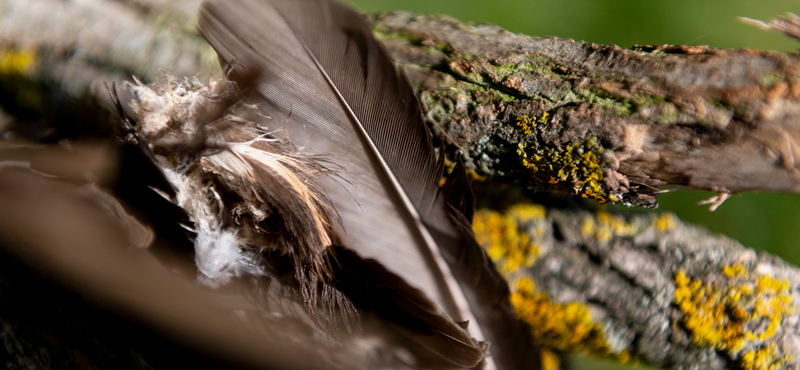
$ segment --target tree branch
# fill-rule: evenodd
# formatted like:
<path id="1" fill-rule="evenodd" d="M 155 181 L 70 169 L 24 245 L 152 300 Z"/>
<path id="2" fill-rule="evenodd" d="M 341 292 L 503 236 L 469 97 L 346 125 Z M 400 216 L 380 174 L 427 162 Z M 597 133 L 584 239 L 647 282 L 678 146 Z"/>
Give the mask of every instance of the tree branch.
<path id="1" fill-rule="evenodd" d="M 427 116 L 434 129 L 462 149 L 468 166 L 487 179 L 636 205 L 655 206 L 659 186 L 677 186 L 727 193 L 750 191 L 798 192 L 800 176 L 796 167 L 800 82 L 798 56 L 750 50 L 725 50 L 696 46 L 647 46 L 630 49 L 552 38 L 536 38 L 512 34 L 496 26 L 463 24 L 444 16 L 425 16 L 403 12 L 394 12 L 372 16 L 377 33 L 404 69 L 419 92 Z M 8 61 L 9 50 L 35 55 L 22 71 L 37 79 L 58 81 L 67 91 L 105 96 L 97 81 L 124 79 L 133 74 L 151 81 L 163 67 L 179 75 L 207 75 L 216 70 L 214 54 L 193 29 L 196 0 L 172 3 L 153 1 L 104 1 L 79 5 L 43 0 L 34 1 L 34 6 L 19 6 L 17 0 L 4 0 L 1 44 L 5 52 L 4 73 L 15 71 Z"/>
<path id="2" fill-rule="evenodd" d="M 715 235 L 702 228 L 682 223 L 670 213 L 620 216 L 608 213 L 550 209 L 525 203 L 513 206 L 504 212 L 478 210 L 475 220 L 476 236 L 513 287 L 512 301 L 518 314 L 529 323 L 538 342 L 550 348 L 613 356 L 625 362 L 632 357 L 659 367 L 687 369 L 753 368 L 754 359 L 783 368 L 794 368 L 799 355 L 798 314 L 795 304 L 799 299 L 800 277 L 797 269 L 766 253 L 758 254 L 723 236 Z"/>
<path id="3" fill-rule="evenodd" d="M 628 49 L 555 38 L 537 38 L 513 34 L 495 26 L 464 24 L 446 17 L 394 12 L 373 16 L 376 31 L 404 69 L 419 92 L 429 120 L 464 150 L 468 165 L 486 178 L 649 207 L 656 204 L 657 187 L 670 185 L 726 193 L 750 191 L 798 192 L 800 177 L 794 158 L 800 151 L 797 141 L 800 88 L 800 61 L 797 56 L 765 51 L 712 49 L 702 46 L 645 46 Z M 594 152 L 594 158 L 587 158 L 581 152 Z"/>

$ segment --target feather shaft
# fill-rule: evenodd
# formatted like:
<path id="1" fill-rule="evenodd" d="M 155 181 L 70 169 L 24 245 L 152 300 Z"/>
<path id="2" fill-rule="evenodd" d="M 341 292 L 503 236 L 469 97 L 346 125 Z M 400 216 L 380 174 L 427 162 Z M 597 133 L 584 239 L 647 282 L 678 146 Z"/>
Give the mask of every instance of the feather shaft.
<path id="1" fill-rule="evenodd" d="M 313 53 L 298 35 L 303 47 L 320 70 L 331 88 L 356 124 L 357 129 L 367 143 L 372 154 L 380 165 L 380 170 L 391 182 L 392 188 L 397 196 L 401 199 L 404 209 L 413 220 L 416 227 L 411 230 L 418 232 L 429 251 L 440 271 L 451 294 L 451 299 L 457 312 L 450 312 L 455 321 L 464 321 L 477 322 L 471 312 L 464 294 L 456 281 L 446 262 L 442 259 L 441 254 L 437 245 L 427 228 L 423 223 L 418 212 L 389 166 L 384 159 L 357 116 L 328 75 Z M 471 335 L 479 340 L 486 340 L 479 326 L 475 324 L 466 328 Z"/>
<path id="2" fill-rule="evenodd" d="M 258 105 L 266 118 L 260 123 L 268 127 L 282 124 L 285 132 L 281 137 L 290 140 L 305 152 L 335 158 L 338 179 L 317 178 L 342 220 L 334 224 L 334 243 L 386 268 L 386 273 L 373 268 L 375 274 L 395 274 L 436 303 L 439 307 L 428 307 L 427 298 L 399 300 L 421 306 L 406 306 L 406 313 L 413 312 L 434 314 L 447 320 L 434 320 L 440 333 L 458 333 L 454 341 L 444 341 L 433 351 L 459 366 L 474 366 L 479 345 L 471 345 L 465 325 L 473 336 L 499 343 L 499 348 L 492 347 L 493 360 L 503 361 L 503 369 L 521 368 L 536 362 L 536 357 L 510 306 L 507 286 L 475 241 L 469 227 L 474 205 L 466 178 L 458 174 L 441 190 L 438 185 L 443 169 L 443 156 L 438 160 L 414 93 L 401 71 L 397 70 L 360 15 L 339 2 L 323 0 L 208 0 L 200 10 L 200 31 L 215 49 L 229 79 L 251 94 L 248 101 Z M 394 288 L 406 296 L 417 294 L 397 283 Z M 471 325 L 456 323 L 469 318 Z M 361 281 L 379 282 L 363 276 Z M 467 346 L 451 347 L 459 341 Z"/>

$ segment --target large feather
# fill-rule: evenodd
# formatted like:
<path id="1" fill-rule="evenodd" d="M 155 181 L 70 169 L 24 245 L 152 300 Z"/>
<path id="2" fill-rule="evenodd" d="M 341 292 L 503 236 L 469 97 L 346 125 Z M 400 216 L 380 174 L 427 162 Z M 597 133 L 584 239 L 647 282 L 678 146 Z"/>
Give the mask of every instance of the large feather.
<path id="1" fill-rule="evenodd" d="M 338 2 L 313 0 L 211 0 L 202 5 L 199 18 L 201 32 L 217 51 L 229 78 L 242 88 L 251 90 L 265 115 L 271 118 L 262 124 L 274 128 L 283 126 L 288 139 L 308 153 L 330 156 L 342 169 L 339 178 L 318 179 L 341 218 L 341 224 L 334 225 L 340 243 L 364 257 L 373 259 L 434 300 L 455 321 L 476 317 L 479 325 L 470 325 L 472 335 L 493 341 L 492 353 L 503 368 L 538 367 L 535 352 L 509 306 L 507 287 L 477 246 L 469 228 L 471 211 L 464 179 L 451 181 L 446 195 L 436 186 L 442 174 L 442 160 L 437 163 L 429 132 L 422 121 L 418 103 L 409 85 L 371 34 L 369 26 L 356 12 Z M 461 366 L 473 366 L 479 353 L 477 344 L 472 351 L 461 352 L 451 360 Z"/>
<path id="2" fill-rule="evenodd" d="M 154 157 L 176 190 L 173 200 L 186 211 L 197 233 L 195 240 L 195 258 L 201 281 L 213 287 L 242 282 L 234 277 L 257 276 L 256 280 L 277 277 L 291 286 L 299 285 L 306 308 L 328 335 L 334 335 L 340 319 L 350 328 L 354 302 L 359 309 L 362 322 L 374 313 L 387 325 L 389 332 L 379 334 L 380 338 L 392 338 L 394 332 L 405 338 L 402 345 L 412 354 L 414 366 L 428 368 L 451 368 L 453 364 L 470 367 L 485 356 L 485 344 L 476 343 L 460 324 L 455 323 L 421 292 L 371 258 L 365 259 L 348 250 L 332 245 L 329 225 L 338 218 L 329 211 L 327 196 L 318 188 L 316 179 L 332 176 L 331 169 L 340 167 L 323 161 L 321 156 L 301 155 L 283 140 L 278 140 L 253 122 L 241 117 L 259 116 L 250 105 L 233 102 L 218 119 L 208 119 L 207 108 L 232 92 L 216 92 L 196 82 L 169 77 L 148 86 L 138 84 L 131 87 L 134 97 L 131 106 L 140 119 L 139 138 L 153 149 Z M 243 294 L 258 299 L 258 294 Z"/>

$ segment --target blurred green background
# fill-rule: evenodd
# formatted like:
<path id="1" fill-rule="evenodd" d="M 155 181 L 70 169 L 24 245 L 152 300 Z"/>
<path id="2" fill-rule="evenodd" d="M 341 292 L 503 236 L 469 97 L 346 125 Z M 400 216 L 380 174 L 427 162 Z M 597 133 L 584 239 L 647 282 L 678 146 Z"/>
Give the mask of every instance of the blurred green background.
<path id="1" fill-rule="evenodd" d="M 364 12 L 399 10 L 447 14 L 461 20 L 497 24 L 513 32 L 537 36 L 552 36 L 627 47 L 637 44 L 702 44 L 718 48 L 745 48 L 768 49 L 789 52 L 798 50 L 800 44 L 774 31 L 765 31 L 743 24 L 736 19 L 740 16 L 768 20 L 788 12 L 800 13 L 800 0 L 735 0 L 719 1 L 675 0 L 580 0 L 543 1 L 516 0 L 349 0 Z M 711 197 L 713 193 L 683 190 L 660 196 L 660 209 L 674 212 L 683 220 L 704 225 L 711 230 L 735 238 L 747 246 L 772 252 L 795 264 L 800 265 L 800 224 L 800 195 L 747 193 L 731 197 L 715 212 L 709 212 L 707 206 L 698 206 L 696 202 Z M 578 358 L 571 358 L 575 369 L 611 369 L 619 367 L 606 361 L 599 362 Z"/>

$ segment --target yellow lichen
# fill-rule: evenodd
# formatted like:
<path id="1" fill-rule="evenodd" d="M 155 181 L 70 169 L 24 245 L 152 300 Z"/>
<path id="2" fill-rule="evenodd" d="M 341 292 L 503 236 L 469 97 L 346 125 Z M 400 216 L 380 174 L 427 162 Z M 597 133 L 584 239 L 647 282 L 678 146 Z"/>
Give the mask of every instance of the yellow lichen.
<path id="1" fill-rule="evenodd" d="M 475 170 L 467 168 L 466 171 L 467 175 L 472 181 L 476 181 L 480 182 L 485 181 L 485 177 L 482 176 L 478 174 Z"/>
<path id="2" fill-rule="evenodd" d="M 676 223 L 674 217 L 671 213 L 664 213 L 659 215 L 656 221 L 656 226 L 659 231 L 668 231 L 674 229 Z"/>
<path id="3" fill-rule="evenodd" d="M 564 303 L 553 302 L 546 293 L 537 291 L 534 282 L 526 276 L 523 268 L 533 266 L 542 247 L 535 242 L 546 234 L 546 209 L 540 205 L 524 204 L 512 207 L 502 213 L 483 209 L 477 211 L 474 218 L 473 227 L 477 239 L 504 276 L 516 282 L 512 285 L 511 302 L 517 316 L 529 323 L 536 342 L 546 349 L 578 351 L 593 355 L 612 356 L 622 362 L 635 361 L 627 351 L 618 349 L 612 350 L 606 340 L 603 325 L 592 320 L 589 310 L 584 304 L 578 302 Z M 593 233 L 595 222 L 615 232 L 627 233 L 631 227 L 620 218 L 601 216 L 597 222 L 593 217 L 588 218 L 583 231 Z M 558 357 L 550 351 L 542 351 L 542 369 L 554 369 L 558 367 Z"/>
<path id="4" fill-rule="evenodd" d="M 525 115 L 521 115 L 517 117 L 517 127 L 518 125 L 525 135 L 530 135 L 536 123 L 547 124 L 549 117 L 549 113 L 545 112 L 539 117 L 530 117 Z"/>
<path id="5" fill-rule="evenodd" d="M 681 323 L 690 332 L 695 343 L 702 346 L 708 346 L 728 352 L 735 358 L 739 355 L 744 369 L 770 370 L 775 361 L 763 362 L 766 351 L 772 351 L 765 347 L 756 352 L 739 353 L 749 344 L 758 344 L 773 337 L 779 329 L 784 315 L 795 311 L 789 289 L 788 281 L 775 279 L 769 276 L 756 274 L 742 265 L 725 266 L 722 270 L 725 281 L 712 283 L 687 277 L 685 271 L 679 271 L 674 278 L 676 286 L 674 295 L 676 304 L 684 314 Z M 766 322 L 766 327 L 759 324 Z"/>
<path id="6" fill-rule="evenodd" d="M 788 355 L 781 356 L 775 344 L 770 343 L 755 350 L 746 352 L 741 358 L 739 364 L 742 369 L 749 370 L 777 370 L 785 368 L 786 363 L 793 361 L 792 356 Z"/>
<path id="7" fill-rule="evenodd" d="M 560 368 L 561 362 L 561 358 L 557 354 L 552 351 L 545 349 L 541 349 L 540 351 L 542 370 L 556 370 Z"/>
<path id="8" fill-rule="evenodd" d="M 578 351 L 594 355 L 607 356 L 614 356 L 621 361 L 626 361 L 631 357 L 624 351 L 615 354 L 605 341 L 604 330 L 602 325 L 593 321 L 588 309 L 582 304 L 574 302 L 566 304 L 554 303 L 545 293 L 537 292 L 534 282 L 526 277 L 518 280 L 511 295 L 511 301 L 517 315 L 529 324 L 536 342 L 547 348 Z"/>
<path id="9" fill-rule="evenodd" d="M 593 235 L 595 229 L 595 225 L 594 218 L 590 217 L 585 217 L 583 224 L 582 222 L 581 232 L 584 237 L 589 237 Z"/>
<path id="10" fill-rule="evenodd" d="M 502 214 L 497 212 L 483 209 L 476 212 L 473 223 L 473 227 L 478 243 L 486 249 L 489 256 L 497 265 L 500 272 L 506 273 L 515 271 L 522 267 L 532 266 L 539 253 L 539 248 L 537 244 L 532 242 L 527 232 L 519 229 L 519 225 L 534 219 L 544 218 L 545 210 L 543 206 L 531 204 L 521 204 L 512 207 Z"/>
<path id="11" fill-rule="evenodd" d="M 446 182 L 448 177 L 452 172 L 456 166 L 456 162 L 451 161 L 445 158 L 445 170 L 443 175 L 439 182 L 439 187 L 443 187 Z M 473 169 L 467 168 L 465 171 L 467 175 L 472 181 L 476 181 L 480 182 L 485 181 L 485 177 L 481 176 Z"/>
<path id="12" fill-rule="evenodd" d="M 36 59 L 36 52 L 33 50 L 0 49 L 0 75 L 25 75 L 33 69 Z"/>
<path id="13" fill-rule="evenodd" d="M 737 276 L 743 276 L 747 273 L 747 269 L 744 265 L 738 264 L 730 266 L 724 266 L 722 271 L 727 277 L 731 278 Z"/>
<path id="14" fill-rule="evenodd" d="M 606 163 L 600 158 L 604 150 L 596 137 L 588 137 L 588 138 L 571 143 L 562 148 L 539 147 L 522 142 L 518 143 L 517 153 L 523 166 L 531 172 L 534 178 L 554 192 L 576 194 L 603 202 L 610 200 L 614 201 L 619 200 L 616 196 L 610 197 L 602 187 L 603 173 L 602 166 Z M 545 113 L 538 117 L 532 117 L 521 115 L 517 117 L 517 126 L 526 135 L 533 134 L 537 124 L 548 124 L 549 113 Z"/>
<path id="15" fill-rule="evenodd" d="M 602 242 L 606 242 L 610 240 L 614 237 L 621 237 L 632 236 L 638 232 L 636 225 L 629 223 L 621 216 L 613 215 L 602 211 L 597 213 L 594 217 L 590 216 L 585 217 L 581 227 L 581 233 L 583 237 L 592 238 Z"/>

